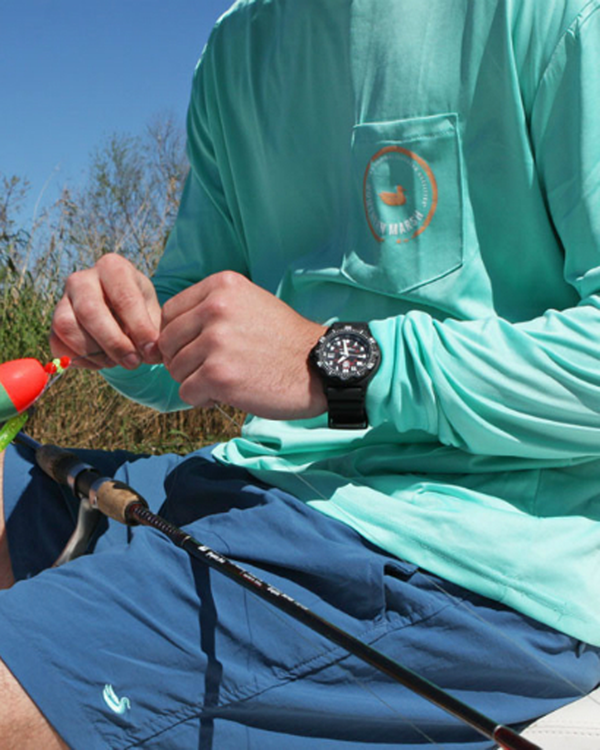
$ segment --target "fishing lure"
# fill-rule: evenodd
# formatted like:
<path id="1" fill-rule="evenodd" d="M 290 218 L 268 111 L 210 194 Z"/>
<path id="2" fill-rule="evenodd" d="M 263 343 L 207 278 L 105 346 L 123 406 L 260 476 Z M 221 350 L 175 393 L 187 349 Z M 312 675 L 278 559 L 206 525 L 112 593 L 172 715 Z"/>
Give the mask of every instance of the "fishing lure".
<path id="1" fill-rule="evenodd" d="M 0 364 L 0 423 L 6 422 L 0 431 L 0 451 L 4 450 L 22 428 L 28 417 L 27 411 L 48 387 L 54 378 L 59 376 L 71 365 L 71 360 L 68 356 L 53 360 L 45 365 L 33 358 L 24 358 L 10 361 Z"/>

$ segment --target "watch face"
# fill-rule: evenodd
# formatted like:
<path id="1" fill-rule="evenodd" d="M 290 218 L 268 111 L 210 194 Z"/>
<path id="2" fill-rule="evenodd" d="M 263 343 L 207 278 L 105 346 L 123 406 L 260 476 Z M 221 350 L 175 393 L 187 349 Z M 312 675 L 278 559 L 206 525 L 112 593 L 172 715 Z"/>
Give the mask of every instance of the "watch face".
<path id="1" fill-rule="evenodd" d="M 377 348 L 374 340 L 369 336 L 350 328 L 348 331 L 337 331 L 329 334 L 322 338 L 318 354 L 317 364 L 328 376 L 338 378 L 345 381 L 350 380 L 358 380 L 364 377 L 373 370 L 378 360 Z"/>

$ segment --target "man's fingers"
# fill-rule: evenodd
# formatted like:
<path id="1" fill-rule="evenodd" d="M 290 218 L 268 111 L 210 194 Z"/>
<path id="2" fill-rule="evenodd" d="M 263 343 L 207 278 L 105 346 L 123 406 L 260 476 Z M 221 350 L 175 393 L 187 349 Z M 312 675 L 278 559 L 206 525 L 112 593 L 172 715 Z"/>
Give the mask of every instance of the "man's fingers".
<path id="1" fill-rule="evenodd" d="M 197 283 L 181 292 L 167 301 L 163 307 L 161 313 L 161 330 L 163 330 L 172 322 L 181 316 L 193 309 L 204 300 L 208 293 L 206 288 L 208 279 Z"/>
<path id="2" fill-rule="evenodd" d="M 183 349 L 200 336 L 202 329 L 201 317 L 198 310 L 191 310 L 178 317 L 174 322 L 166 326 L 161 332 L 158 343 L 161 353 L 165 361 L 169 362 Z"/>
<path id="3" fill-rule="evenodd" d="M 54 313 L 49 340 L 52 356 L 67 356 L 74 360 L 74 365 L 91 369 L 100 369 L 104 367 L 114 367 L 117 363 L 111 360 L 103 351 L 101 346 L 79 324 L 67 297 L 63 297 L 58 303 Z M 89 354 L 93 354 L 93 357 L 85 358 Z"/>
<path id="4" fill-rule="evenodd" d="M 245 278 L 235 272 L 225 271 L 210 276 L 167 301 L 162 310 L 161 333 L 158 342 L 163 357 L 169 362 L 193 341 L 202 335 L 206 347 L 217 346 L 223 342 L 210 340 L 206 336 L 215 337 L 215 332 L 223 330 L 222 323 L 231 317 L 240 298 L 249 283 Z M 205 334 L 205 329 L 212 334 Z"/>
<path id="5" fill-rule="evenodd" d="M 65 309 L 69 304 L 76 322 L 77 331 L 64 335 L 64 319 L 56 315 L 53 327 L 61 339 L 84 355 L 90 351 L 102 349 L 112 361 L 131 369 L 136 367 L 141 363 L 141 358 L 131 340 L 124 332 L 107 304 L 102 290 L 94 277 L 83 272 L 73 275 L 68 279 L 65 289 Z"/>
<path id="6" fill-rule="evenodd" d="M 145 361 L 160 361 L 160 355 L 156 344 L 158 337 L 161 314 L 160 307 L 151 282 L 131 265 L 119 256 L 106 254 L 96 265 L 101 286 L 106 302 L 115 319 L 131 344 L 126 351 L 121 349 L 125 345 L 124 340 L 116 336 L 110 345 L 123 354 L 120 360 L 139 353 Z M 115 335 L 113 330 L 107 335 Z M 107 328 L 110 321 L 106 321 Z"/>
<path id="7" fill-rule="evenodd" d="M 97 370 L 114 367 L 116 363 L 112 361 L 101 351 L 90 352 L 88 356 L 83 355 L 72 349 L 59 339 L 52 330 L 49 336 L 51 353 L 53 357 L 68 357 L 71 361 L 70 366 L 93 370 Z"/>
<path id="8" fill-rule="evenodd" d="M 214 400 L 210 397 L 206 379 L 201 366 L 182 381 L 179 391 L 179 396 L 185 402 L 197 408 L 206 408 L 214 405 Z"/>
<path id="9" fill-rule="evenodd" d="M 166 302 L 162 310 L 162 320 L 161 329 L 165 328 L 169 323 L 201 305 L 206 314 L 214 313 L 219 314 L 223 312 L 220 305 L 223 300 L 230 300 L 234 302 L 239 294 L 243 293 L 250 283 L 246 278 L 236 272 L 230 271 L 223 271 L 209 276 L 178 294 Z M 213 300 L 214 310 L 205 304 L 209 299 Z"/>
<path id="10" fill-rule="evenodd" d="M 77 364 L 95 369 L 119 364 L 129 369 L 135 369 L 143 362 L 154 364 L 163 361 L 158 345 L 161 316 L 161 310 L 152 283 L 126 259 L 115 254 L 108 254 L 99 259 L 93 268 L 73 273 L 67 280 L 63 297 L 57 305 L 52 322 L 51 346 L 54 353 L 73 357 Z"/>

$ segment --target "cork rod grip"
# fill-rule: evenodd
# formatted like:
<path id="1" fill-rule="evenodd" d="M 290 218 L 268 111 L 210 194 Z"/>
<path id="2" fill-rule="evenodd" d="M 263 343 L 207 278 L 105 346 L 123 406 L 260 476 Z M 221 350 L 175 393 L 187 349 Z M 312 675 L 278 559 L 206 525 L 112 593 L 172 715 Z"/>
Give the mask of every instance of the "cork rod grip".
<path id="1" fill-rule="evenodd" d="M 98 480 L 90 489 L 89 498 L 92 506 L 99 509 L 106 516 L 126 525 L 134 525 L 128 513 L 128 508 L 133 505 L 142 505 L 147 508 L 148 504 L 141 495 L 124 483 L 103 477 Z"/>
<path id="2" fill-rule="evenodd" d="M 130 506 L 137 504 L 147 508 L 148 504 L 141 495 L 124 483 L 100 475 L 97 470 L 81 461 L 75 454 L 53 445 L 41 445 L 36 451 L 36 461 L 43 471 L 55 481 L 61 484 L 70 486 L 77 496 L 89 499 L 91 506 L 98 509 L 105 515 L 123 524 L 132 525 L 136 523 L 129 518 L 127 511 Z"/>

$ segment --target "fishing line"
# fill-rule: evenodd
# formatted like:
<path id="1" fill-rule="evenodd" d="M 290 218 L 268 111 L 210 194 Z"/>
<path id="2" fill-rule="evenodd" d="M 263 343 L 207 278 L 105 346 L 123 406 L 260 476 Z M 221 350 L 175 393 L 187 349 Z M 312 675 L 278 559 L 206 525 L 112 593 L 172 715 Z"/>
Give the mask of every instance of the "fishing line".
<path id="1" fill-rule="evenodd" d="M 445 745 L 441 745 L 431 737 L 416 723 L 398 709 L 383 698 L 371 687 L 353 673 L 350 665 L 346 663 L 352 654 L 347 653 L 340 656 L 337 661 L 331 662 L 330 667 L 336 667 L 357 686 L 371 695 L 377 701 L 390 711 L 392 715 L 400 719 L 408 726 L 416 732 L 431 745 L 441 750 L 445 750 Z M 294 631 L 311 649 L 315 649 L 315 641 L 309 637 L 306 630 L 299 627 L 293 619 L 286 617 L 273 607 L 260 598 L 254 597 L 252 598 L 266 611 L 281 622 L 286 628 Z M 444 710 L 438 707 L 440 711 Z"/>
<path id="2" fill-rule="evenodd" d="M 432 746 L 441 750 L 445 750 L 445 745 L 441 745 L 430 736 L 416 723 L 398 709 L 383 698 L 371 687 L 354 674 L 348 662 L 348 654 L 344 654 L 336 661 L 331 663 L 332 667 L 336 666 L 341 672 L 360 688 L 370 694 L 394 716 L 400 719 Z M 282 614 L 270 604 L 258 597 L 251 597 L 254 601 L 273 617 L 283 624 L 286 628 L 290 629 L 312 649 L 315 649 L 315 641 L 310 636 L 306 628 L 299 627 L 295 620 Z M 172 473 L 172 482 L 169 492 L 170 496 L 175 495 L 180 478 L 182 466 L 179 462 Z M 218 403 L 214 401 L 213 406 L 218 411 L 240 432 L 242 426 Z M 315 491 L 310 485 L 311 490 Z"/>
<path id="3" fill-rule="evenodd" d="M 566 685 L 578 695 L 589 698 L 580 688 L 565 677 L 557 672 L 537 655 L 508 635 L 498 626 L 492 623 L 475 611 L 466 603 L 458 599 L 434 581 L 434 586 L 454 603 L 459 605 L 471 615 L 494 632 L 499 633 L 506 640 L 516 646 L 519 650 L 546 670 L 551 675 Z M 366 686 L 352 673 L 347 665 L 338 662 L 338 666 L 357 684 L 363 689 L 370 693 L 391 711 L 419 733 L 431 744 L 437 747 L 442 747 L 431 738 L 418 726 L 395 708 L 389 705 L 371 689 Z M 73 363 L 105 353 L 101 351 L 97 351 L 77 357 L 67 362 L 56 360 L 51 364 L 55 369 L 50 368 L 49 372 L 51 376 L 41 394 L 47 392 Z M 292 471 L 293 475 L 319 498 L 325 501 L 330 500 L 300 472 Z M 242 430 L 242 425 L 222 408 L 218 403 L 214 403 L 214 407 L 238 430 Z M 306 635 L 299 633 L 295 626 L 293 630 L 308 642 L 313 643 Z M 28 415 L 18 414 L 20 420 L 26 419 Z M 274 612 L 279 618 L 284 619 L 278 612 Z M 596 699 L 591 698 L 595 704 L 600 704 Z M 271 612 L 275 611 L 270 607 Z M 263 606 L 267 606 L 263 601 Z"/>
<path id="4" fill-rule="evenodd" d="M 339 668 L 341 672 L 360 688 L 370 694 L 386 708 L 391 714 L 400 719 L 415 731 L 427 742 L 434 747 L 444 750 L 445 746 L 438 743 L 423 730 L 420 726 L 399 710 L 390 704 L 363 681 L 353 673 L 351 666 L 347 663 L 349 654 L 345 654 L 336 662 L 331 665 Z M 258 597 L 252 597 L 253 601 L 257 602 L 270 616 L 274 617 L 286 627 L 290 629 L 308 645 L 311 649 L 315 648 L 315 641 L 311 638 L 306 629 L 298 626 L 295 620 L 282 614 L 274 607 Z M 218 402 L 213 402 L 213 407 L 236 428 L 239 433 L 242 427 Z M 182 471 L 179 462 L 172 473 L 172 484 L 169 491 L 169 495 L 175 495 Z M 309 489 L 316 491 L 308 482 Z M 297 478 L 306 481 L 302 476 Z"/>
<path id="5" fill-rule="evenodd" d="M 575 690 L 577 694 L 600 706 L 600 700 L 588 693 L 583 693 L 580 687 L 552 667 L 534 653 L 531 653 L 528 648 L 510 637 L 498 626 L 488 620 L 482 615 L 475 611 L 472 606 L 447 591 L 438 583 L 432 579 L 433 586 L 451 600 L 454 605 L 463 609 L 476 619 L 492 630 L 503 639 L 515 646 L 527 657 L 546 669 L 549 673 L 568 686 Z"/>
<path id="6" fill-rule="evenodd" d="M 54 445 L 41 445 L 23 434 L 19 439 L 35 449 L 36 463 L 57 483 L 69 486 L 78 496 L 88 498 L 91 506 L 113 519 L 129 526 L 144 525 L 160 531 L 173 543 L 201 562 L 230 579 L 351 654 L 464 722 L 500 746 L 512 750 L 541 750 L 538 746 L 515 733 L 512 729 L 491 719 L 401 664 L 322 617 L 285 593 L 194 538 L 190 534 L 149 510 L 146 500 L 129 486 L 101 475 L 93 466 L 83 464 L 77 455 Z M 420 734 L 425 735 L 412 721 L 410 726 Z M 426 740 L 431 744 L 432 738 Z"/>
<path id="7" fill-rule="evenodd" d="M 431 581 L 437 589 L 456 605 L 460 607 L 485 626 L 493 633 L 500 636 L 506 641 L 510 643 L 534 663 L 546 670 L 546 672 L 571 689 L 579 696 L 588 699 L 600 707 L 600 700 L 585 692 L 577 685 L 556 670 L 535 653 L 532 648 L 525 645 L 506 633 L 503 629 L 480 614 L 468 603 L 456 597 L 430 576 Z M 321 493 L 305 476 L 297 472 L 289 472 L 314 493 L 320 499 L 327 502 L 331 499 Z M 231 417 L 219 404 L 215 403 L 214 406 L 241 431 L 243 426 Z M 356 484 L 360 484 L 360 477 L 347 477 Z"/>
<path id="8" fill-rule="evenodd" d="M 46 365 L 47 371 L 51 376 L 46 386 L 38 398 L 40 398 L 52 387 L 53 387 L 66 371 L 76 363 L 86 359 L 106 354 L 102 351 L 97 351 L 92 353 L 78 356 L 74 358 L 65 357 L 60 359 L 55 359 Z M 69 359 L 68 364 L 63 365 L 63 361 Z M 55 369 L 50 369 L 50 365 L 54 365 Z"/>

